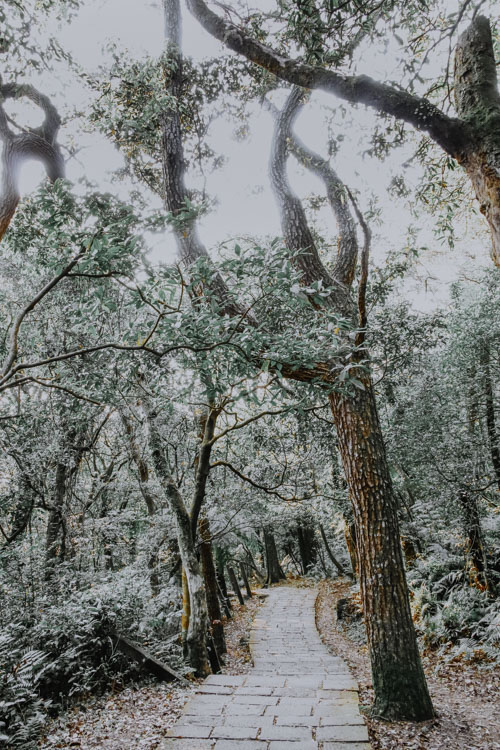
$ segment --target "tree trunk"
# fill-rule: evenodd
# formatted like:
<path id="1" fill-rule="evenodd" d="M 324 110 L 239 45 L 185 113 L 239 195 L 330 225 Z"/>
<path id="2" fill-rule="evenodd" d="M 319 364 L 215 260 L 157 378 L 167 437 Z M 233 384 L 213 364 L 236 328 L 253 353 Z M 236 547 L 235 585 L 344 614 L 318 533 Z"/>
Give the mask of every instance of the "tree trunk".
<path id="1" fill-rule="evenodd" d="M 188 659 L 188 635 L 190 620 L 190 601 L 188 581 L 184 567 L 182 569 L 182 604 L 181 627 L 181 639 L 184 659 Z"/>
<path id="2" fill-rule="evenodd" d="M 303 572 L 305 575 L 313 568 L 317 561 L 317 545 L 314 530 L 309 524 L 302 524 L 297 527 L 296 531 Z"/>
<path id="3" fill-rule="evenodd" d="M 492 257 L 497 266 L 500 266 L 500 97 L 498 91 L 496 67 L 490 23 L 485 17 L 477 16 L 471 25 L 461 36 L 456 48 L 454 80 L 455 104 L 458 116 L 470 127 L 471 137 L 467 148 L 456 156 L 470 178 L 483 214 L 488 222 L 492 238 Z"/>
<path id="4" fill-rule="evenodd" d="M 224 573 L 225 557 L 223 549 L 216 546 L 215 549 L 215 559 L 217 580 L 220 593 L 226 616 L 226 617 L 231 618 L 232 616 L 231 612 L 232 606 L 228 594 L 226 581 Z"/>
<path id="5" fill-rule="evenodd" d="M 352 568 L 352 576 L 354 580 L 359 580 L 359 564 L 357 550 L 357 537 L 355 523 L 344 516 L 344 534 Z"/>
<path id="6" fill-rule="evenodd" d="M 244 605 L 244 599 L 242 595 L 236 575 L 234 569 L 229 566 L 227 568 L 232 587 L 239 601 L 240 605 Z"/>
<path id="7" fill-rule="evenodd" d="M 484 551 L 483 538 L 478 509 L 476 496 L 467 490 L 463 489 L 459 491 L 459 499 L 463 515 L 466 540 L 465 552 L 466 556 L 466 564 L 468 571 L 470 584 L 482 590 L 490 590 L 490 585 L 488 577 L 486 556 Z"/>
<path id="8" fill-rule="evenodd" d="M 58 554 L 58 540 L 62 522 L 62 518 L 66 491 L 68 468 L 65 462 L 60 461 L 57 464 L 53 499 L 47 523 L 46 538 L 45 567 L 45 580 L 48 581 L 53 576 L 55 561 Z"/>
<path id="9" fill-rule="evenodd" d="M 358 388 L 352 397 L 333 392 L 330 397 L 331 408 L 337 427 L 338 443 L 355 515 L 358 557 L 363 561 L 360 571 L 361 592 L 371 661 L 375 696 L 372 713 L 388 720 L 399 719 L 403 716 L 408 720 L 420 721 L 431 718 L 434 714 L 423 671 L 411 614 L 401 548 L 397 506 L 394 495 L 370 377 L 359 375 L 365 390 Z"/>
<path id="10" fill-rule="evenodd" d="M 273 533 L 268 529 L 264 529 L 264 538 L 266 558 L 267 576 L 266 584 L 277 583 L 285 578 L 281 570 L 279 562 L 275 539 Z"/>
<path id="11" fill-rule="evenodd" d="M 212 545 L 210 531 L 210 526 L 208 518 L 204 517 L 199 520 L 200 544 L 200 553 L 202 566 L 205 582 L 208 614 L 213 641 L 218 655 L 220 656 L 227 651 L 222 620 L 222 616 L 219 603 L 217 581 L 212 549 Z"/>
<path id="12" fill-rule="evenodd" d="M 252 598 L 252 593 L 247 574 L 244 562 L 240 562 L 240 569 L 243 580 L 247 593 L 248 599 Z"/>
<path id="13" fill-rule="evenodd" d="M 320 531 L 325 548 L 329 558 L 333 563 L 337 569 L 339 576 L 343 576 L 346 575 L 343 567 L 334 555 L 328 542 L 324 528 L 322 524 L 319 525 Z"/>
<path id="14" fill-rule="evenodd" d="M 138 472 L 139 487 L 146 505 L 151 527 L 153 526 L 156 509 L 156 502 L 150 484 L 149 468 L 142 454 L 136 439 L 131 419 L 123 410 L 119 412 L 124 426 L 127 439 L 130 456 L 137 468 Z M 156 596 L 160 593 L 161 587 L 160 575 L 158 570 L 159 560 L 159 552 L 162 542 L 155 544 L 148 560 L 148 567 L 150 571 L 150 583 L 152 595 Z"/>
<path id="15" fill-rule="evenodd" d="M 203 577 L 197 556 L 190 515 L 177 486 L 171 475 L 166 457 L 164 453 L 159 430 L 157 424 L 158 414 L 147 404 L 147 415 L 149 430 L 149 439 L 152 457 L 158 478 L 161 484 L 175 519 L 177 537 L 189 599 L 189 623 L 185 622 L 185 649 L 188 661 L 197 676 L 203 677 L 210 673 L 210 668 L 207 651 L 208 614 Z"/>
<path id="16" fill-rule="evenodd" d="M 500 441 L 496 426 L 494 394 L 490 365 L 490 348 L 487 342 L 481 343 L 480 357 L 484 386 L 485 399 L 486 421 L 491 460 L 499 489 L 500 491 Z"/>

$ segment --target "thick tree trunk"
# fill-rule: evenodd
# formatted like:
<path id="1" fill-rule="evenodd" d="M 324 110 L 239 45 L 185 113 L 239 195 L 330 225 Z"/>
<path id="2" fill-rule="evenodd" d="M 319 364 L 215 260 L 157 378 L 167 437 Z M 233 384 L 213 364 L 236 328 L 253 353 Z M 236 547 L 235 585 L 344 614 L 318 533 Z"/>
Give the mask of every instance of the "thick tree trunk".
<path id="1" fill-rule="evenodd" d="M 397 510 L 380 427 L 372 384 L 368 377 L 359 375 L 365 390 L 357 389 L 353 396 L 344 396 L 335 392 L 330 397 L 331 408 L 337 427 L 338 442 L 355 515 L 358 556 L 362 563 L 360 567 L 360 579 L 366 628 L 371 660 L 375 698 L 372 713 L 389 720 L 402 718 L 419 721 L 431 718 L 434 714 L 421 663 L 410 608 L 402 555 Z"/>
<path id="2" fill-rule="evenodd" d="M 280 567 L 275 539 L 273 533 L 268 529 L 264 529 L 264 537 L 266 560 L 267 576 L 266 583 L 268 584 L 277 583 L 285 578 Z"/>
<path id="3" fill-rule="evenodd" d="M 206 591 L 208 615 L 210 624 L 213 641 L 219 657 L 227 651 L 218 594 L 218 587 L 212 549 L 209 519 L 205 517 L 199 520 L 200 546 L 200 553 Z"/>
<path id="4" fill-rule="evenodd" d="M 300 556 L 302 564 L 303 573 L 306 575 L 317 563 L 317 544 L 314 530 L 309 524 L 302 524 L 297 527 L 296 531 L 298 542 Z"/>
<path id="5" fill-rule="evenodd" d="M 466 562 L 470 583 L 474 586 L 482 590 L 490 590 L 490 585 L 488 576 L 486 555 L 484 549 L 483 538 L 476 496 L 466 489 L 459 490 L 459 499 L 462 510 L 466 540 L 465 550 Z"/>
<path id="6" fill-rule="evenodd" d="M 488 221 L 492 238 L 492 256 L 495 263 L 500 266 L 500 102 L 492 37 L 489 21 L 484 17 L 478 16 L 460 38 L 456 49 L 454 82 L 455 102 L 458 115 L 470 127 L 471 135 L 468 147 L 457 157 L 470 178 L 480 205 L 480 210 Z"/>

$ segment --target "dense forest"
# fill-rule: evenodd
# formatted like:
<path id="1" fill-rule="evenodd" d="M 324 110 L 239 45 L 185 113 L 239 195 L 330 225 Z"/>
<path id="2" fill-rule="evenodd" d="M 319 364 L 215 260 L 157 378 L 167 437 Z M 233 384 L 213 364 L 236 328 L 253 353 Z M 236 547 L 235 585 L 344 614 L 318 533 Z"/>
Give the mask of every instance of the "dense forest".
<path id="1" fill-rule="evenodd" d="M 495 3 L 488 0 L 276 0 L 272 2 L 169 0 L 144 5 L 113 0 L 3 0 L 0 9 L 0 139 L 3 151 L 0 196 L 0 581 L 0 745 L 15 748 L 37 748 L 51 721 L 81 701 L 172 674 L 194 683 L 221 669 L 226 658 L 226 629 L 254 590 L 299 580 L 306 586 L 338 578 L 352 621 L 349 632 L 371 663 L 373 721 L 434 722 L 441 708 L 428 686 L 428 666 L 467 665 L 478 684 L 498 678 L 500 650 L 500 391 L 500 99 L 496 71 L 500 50 Z"/>

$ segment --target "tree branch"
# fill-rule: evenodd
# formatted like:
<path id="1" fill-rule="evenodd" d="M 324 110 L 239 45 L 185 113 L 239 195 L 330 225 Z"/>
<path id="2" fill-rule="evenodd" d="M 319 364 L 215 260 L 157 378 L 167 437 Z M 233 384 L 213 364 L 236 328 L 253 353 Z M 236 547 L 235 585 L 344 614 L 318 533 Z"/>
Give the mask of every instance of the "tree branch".
<path id="1" fill-rule="evenodd" d="M 186 0 L 188 9 L 208 32 L 230 49 L 272 73 L 281 79 L 305 88 L 317 88 L 331 93 L 348 102 L 364 104 L 382 114 L 390 115 L 409 123 L 417 129 L 428 133 L 433 140 L 452 156 L 457 156 L 466 149 L 469 141 L 469 130 L 465 123 L 458 119 L 449 117 L 425 98 L 420 98 L 392 86 L 378 82 L 367 76 L 346 76 L 319 66 L 310 65 L 281 55 L 271 48 L 252 37 L 245 31 L 215 14 L 203 0 Z"/>
<path id="2" fill-rule="evenodd" d="M 8 227 L 17 207 L 20 197 L 18 184 L 19 172 L 24 160 L 33 159 L 42 162 L 51 181 L 64 177 L 64 161 L 56 140 L 61 122 L 58 112 L 47 97 L 29 85 L 10 84 L 0 85 L 0 139 L 4 144 L 2 156 L 3 177 L 0 198 L 0 241 Z M 9 120 L 3 107 L 3 102 L 10 98 L 21 98 L 26 97 L 43 110 L 45 117 L 41 127 L 34 129 L 26 129 L 19 133 L 13 132 L 9 125 Z"/>

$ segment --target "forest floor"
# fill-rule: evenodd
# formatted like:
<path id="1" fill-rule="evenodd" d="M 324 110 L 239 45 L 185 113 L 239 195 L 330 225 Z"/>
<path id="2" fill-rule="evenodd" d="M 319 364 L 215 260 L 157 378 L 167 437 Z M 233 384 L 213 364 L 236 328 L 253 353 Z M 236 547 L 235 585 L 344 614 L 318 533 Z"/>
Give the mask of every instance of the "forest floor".
<path id="1" fill-rule="evenodd" d="M 167 732 L 178 719 L 186 702 L 192 695 L 197 683 L 193 681 L 193 688 L 176 684 L 145 680 L 139 684 L 134 684 L 98 697 L 89 698 L 61 714 L 50 724 L 39 746 L 41 750 L 51 750 L 55 748 L 90 750 L 101 748 L 108 750 L 124 750 L 129 747 L 138 750 L 155 750 L 165 738 Z M 252 665 L 248 642 L 252 622 L 261 600 L 255 596 L 244 605 L 234 604 L 234 618 L 227 623 L 225 630 L 228 652 L 223 672 L 242 675 L 251 669 Z"/>
<path id="2" fill-rule="evenodd" d="M 434 652 L 424 654 L 423 663 L 437 717 L 434 721 L 418 723 L 387 723 L 366 717 L 373 750 L 464 750 L 500 750 L 500 669 L 485 665 L 471 664 L 462 660 L 446 662 Z M 373 701 L 370 665 L 367 649 L 360 639 L 361 622 L 350 627 L 336 624 L 336 604 L 338 600 L 349 596 L 350 583 L 345 580 L 322 581 L 316 605 L 316 622 L 324 642 L 331 650 L 345 659 L 360 687 L 360 704 L 367 706 Z"/>

